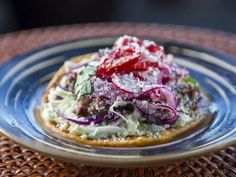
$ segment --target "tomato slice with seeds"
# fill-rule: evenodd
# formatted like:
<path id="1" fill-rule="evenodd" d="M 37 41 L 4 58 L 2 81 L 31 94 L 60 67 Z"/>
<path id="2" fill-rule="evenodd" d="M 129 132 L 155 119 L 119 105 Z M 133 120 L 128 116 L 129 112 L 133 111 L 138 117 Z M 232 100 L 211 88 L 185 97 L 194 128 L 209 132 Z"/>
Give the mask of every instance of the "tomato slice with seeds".
<path id="1" fill-rule="evenodd" d="M 160 46 L 156 44 L 152 44 L 146 47 L 146 48 L 150 53 L 154 53 L 159 52 L 160 54 L 159 53 L 160 58 L 163 58 L 164 55 L 164 51 L 163 47 Z"/>
<path id="2" fill-rule="evenodd" d="M 158 66 L 157 62 L 143 61 L 142 60 L 143 56 L 142 51 L 143 53 L 143 50 L 153 55 L 160 51 L 160 56 L 162 56 L 164 52 L 162 47 L 158 45 L 152 43 L 148 44 L 144 44 L 148 42 L 144 40 L 138 40 L 138 39 L 127 36 L 126 36 L 121 39 L 120 39 L 114 43 L 113 49 L 106 57 L 106 59 L 104 59 L 102 64 L 97 68 L 97 73 L 96 71 L 97 76 L 104 77 L 102 78 L 107 78 L 113 74 L 114 73 L 126 73 L 136 71 L 145 71 L 149 69 L 150 67 L 155 68 L 159 67 Z"/>
<path id="3" fill-rule="evenodd" d="M 114 73 L 125 73 L 129 72 L 133 70 L 132 66 L 138 63 L 139 59 L 141 55 L 140 54 L 136 54 L 132 56 L 125 56 L 118 59 L 111 59 L 107 60 L 98 67 L 96 73 L 97 76 L 104 77 L 112 75 Z"/>
<path id="4" fill-rule="evenodd" d="M 154 53 L 158 51 L 161 51 L 161 47 L 160 46 L 155 44 L 156 45 L 152 44 L 150 45 L 147 47 L 146 47 L 149 51 L 150 52 Z"/>

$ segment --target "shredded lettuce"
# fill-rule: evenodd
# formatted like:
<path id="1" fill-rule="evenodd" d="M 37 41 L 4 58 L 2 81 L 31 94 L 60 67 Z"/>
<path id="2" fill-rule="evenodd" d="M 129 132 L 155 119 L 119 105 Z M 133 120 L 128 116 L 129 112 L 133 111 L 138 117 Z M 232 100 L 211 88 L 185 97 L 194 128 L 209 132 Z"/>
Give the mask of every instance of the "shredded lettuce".
<path id="1" fill-rule="evenodd" d="M 127 130 L 126 128 L 127 133 L 124 134 L 131 135 L 135 135 L 138 127 L 139 125 L 139 123 L 138 118 L 140 117 L 140 113 L 139 115 L 136 109 L 135 110 L 133 114 L 130 114 L 126 116 L 126 117 L 121 114 L 113 109 L 120 106 L 126 106 L 124 105 L 130 104 L 130 102 L 122 101 L 115 101 L 113 105 L 110 107 L 109 111 L 110 111 L 115 114 L 121 117 L 125 122 L 127 126 Z"/>
<path id="2" fill-rule="evenodd" d="M 72 133 L 74 134 L 81 135 L 86 134 L 88 137 L 93 138 L 98 138 L 106 136 L 107 138 L 110 135 L 118 133 L 122 133 L 124 130 L 121 128 L 117 126 L 109 126 L 111 125 L 104 126 L 100 126 L 96 127 L 88 126 L 90 127 L 80 126 L 75 124 L 71 124 L 68 130 Z"/>
<path id="3" fill-rule="evenodd" d="M 120 106 L 124 106 L 130 103 L 131 102 L 121 101 L 115 101 L 111 107 L 110 106 L 109 111 L 119 116 L 125 121 L 127 121 L 127 120 L 123 115 L 113 109 L 116 108 Z"/>
<path id="4" fill-rule="evenodd" d="M 63 98 L 68 98 L 68 97 L 72 99 L 74 99 L 74 96 L 72 92 L 69 92 L 64 90 L 59 87 L 56 87 L 54 91 L 55 94 L 58 95 Z"/>
<path id="5" fill-rule="evenodd" d="M 44 105 L 42 115 L 43 119 L 48 122 L 52 121 L 53 122 L 57 122 L 57 118 L 55 117 L 50 109 L 48 104 L 46 105 Z"/>
<path id="6" fill-rule="evenodd" d="M 176 122 L 174 126 L 175 127 L 183 127 L 187 124 L 193 120 L 189 115 L 184 113 L 180 113 L 179 116 L 179 117 Z"/>

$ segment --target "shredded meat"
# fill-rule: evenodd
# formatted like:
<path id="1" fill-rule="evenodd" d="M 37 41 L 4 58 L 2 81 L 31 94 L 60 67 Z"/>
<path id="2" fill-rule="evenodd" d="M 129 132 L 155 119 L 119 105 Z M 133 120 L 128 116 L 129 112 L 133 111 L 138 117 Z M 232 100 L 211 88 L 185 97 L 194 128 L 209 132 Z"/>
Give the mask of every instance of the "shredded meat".
<path id="1" fill-rule="evenodd" d="M 94 115 L 100 114 L 101 115 L 107 113 L 109 106 L 105 101 L 98 97 L 96 98 L 89 96 L 85 97 L 83 97 L 78 103 L 78 110 L 77 114 L 79 117 L 81 116 Z"/>

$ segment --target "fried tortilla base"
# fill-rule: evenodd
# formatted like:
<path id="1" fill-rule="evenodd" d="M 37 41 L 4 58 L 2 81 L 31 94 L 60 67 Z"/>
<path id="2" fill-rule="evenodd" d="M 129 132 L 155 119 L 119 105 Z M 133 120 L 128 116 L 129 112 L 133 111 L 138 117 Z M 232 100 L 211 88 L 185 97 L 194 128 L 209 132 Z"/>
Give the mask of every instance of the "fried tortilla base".
<path id="1" fill-rule="evenodd" d="M 47 132 L 49 132 L 55 137 L 60 137 L 67 138 L 76 142 L 81 143 L 85 145 L 99 146 L 106 147 L 139 147 L 144 146 L 161 144 L 169 142 L 174 140 L 175 139 L 191 133 L 200 127 L 204 123 L 203 118 L 195 120 L 186 125 L 186 126 L 178 128 L 170 128 L 164 131 L 160 131 L 160 136 L 156 137 L 149 137 L 145 136 L 135 137 L 129 137 L 123 140 L 117 139 L 111 139 L 99 140 L 85 139 L 80 137 L 79 135 L 73 134 L 67 131 L 60 130 L 55 122 L 51 122 L 45 121 L 41 116 L 40 121 Z M 43 105 L 48 102 L 48 96 L 50 88 L 54 87 L 55 84 L 60 77 L 65 71 L 65 69 L 63 65 L 54 76 L 50 82 L 44 94 L 42 101 L 41 109 L 40 111 L 42 117 Z M 82 61 L 88 60 L 91 58 L 92 54 L 85 54 L 87 55 L 82 55 L 74 58 L 71 60 L 77 63 L 78 63 Z"/>

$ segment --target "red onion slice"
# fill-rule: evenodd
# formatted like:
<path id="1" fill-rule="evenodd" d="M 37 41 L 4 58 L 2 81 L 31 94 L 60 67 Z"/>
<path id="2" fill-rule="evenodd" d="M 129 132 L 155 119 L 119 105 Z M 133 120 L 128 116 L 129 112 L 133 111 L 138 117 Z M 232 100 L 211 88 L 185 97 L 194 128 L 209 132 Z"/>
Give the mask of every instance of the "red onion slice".
<path id="1" fill-rule="evenodd" d="M 62 114 L 58 111 L 54 111 L 57 115 L 58 116 L 63 118 L 74 123 L 81 125 L 90 125 L 92 123 L 97 124 L 101 124 L 103 122 L 104 118 L 105 117 L 99 116 L 88 118 L 87 119 L 83 121 L 79 120 L 77 120 L 73 118 L 68 117 Z"/>
<path id="2" fill-rule="evenodd" d="M 147 96 L 150 98 L 152 102 L 160 101 L 164 101 L 169 105 L 174 107 L 175 108 L 177 107 L 177 103 L 176 98 L 174 94 L 171 89 L 171 88 L 168 87 L 164 85 L 158 85 L 154 87 L 147 90 L 140 94 L 137 98 L 141 98 Z"/>
<path id="3" fill-rule="evenodd" d="M 120 118 L 120 116 L 113 114 L 108 114 L 104 116 L 105 117 L 103 118 L 109 122 L 115 122 L 119 120 Z"/>
<path id="4" fill-rule="evenodd" d="M 148 119 L 149 119 L 154 122 L 156 122 L 161 121 L 162 123 L 169 124 L 174 124 L 177 118 L 177 111 L 173 107 L 161 104 L 152 103 L 144 102 L 139 100 L 135 100 L 134 103 L 140 111 L 147 115 L 148 115 Z M 164 113 L 162 112 L 165 111 Z"/>
<path id="5" fill-rule="evenodd" d="M 76 120 L 71 118 L 63 117 L 67 120 L 73 122 L 80 125 L 90 125 L 92 123 L 97 124 L 101 124 L 103 120 L 103 117 L 98 117 L 100 116 L 93 118 L 89 118 L 85 121 Z"/>
<path id="6" fill-rule="evenodd" d="M 114 102 L 118 97 L 123 100 L 127 100 L 132 99 L 132 94 L 131 94 L 128 92 L 124 91 L 120 89 L 114 84 L 105 80 L 104 80 L 97 78 L 93 85 L 93 95 L 96 97 L 102 97 L 106 98 L 112 102 Z"/>
<path id="7" fill-rule="evenodd" d="M 119 116 L 112 114 L 106 114 L 105 116 L 101 116 L 91 117 L 86 118 L 86 120 L 82 121 L 81 120 L 77 120 L 73 118 L 68 117 L 62 114 L 58 111 L 54 110 L 54 111 L 57 115 L 58 116 L 63 118 L 71 122 L 81 125 L 90 125 L 92 123 L 97 124 L 101 124 L 103 121 L 114 122 L 118 121 L 120 118 Z"/>
<path id="8" fill-rule="evenodd" d="M 149 95 L 151 93 L 155 93 L 159 96 L 160 96 L 159 93 L 156 92 L 158 91 L 162 88 L 166 88 L 169 89 L 167 86 L 163 85 L 157 85 L 155 86 L 150 88 L 143 91 L 142 93 L 137 96 L 139 97 L 143 97 L 141 96 Z"/>
<path id="9" fill-rule="evenodd" d="M 184 78 L 185 77 L 189 74 L 189 71 L 184 68 L 180 67 L 177 67 L 175 70 L 175 74 L 180 77 Z"/>
<path id="10" fill-rule="evenodd" d="M 176 97 L 173 93 L 169 88 L 164 87 L 160 89 L 160 93 L 161 97 L 163 97 L 167 103 L 169 105 L 175 108 L 177 107 L 177 101 Z"/>

